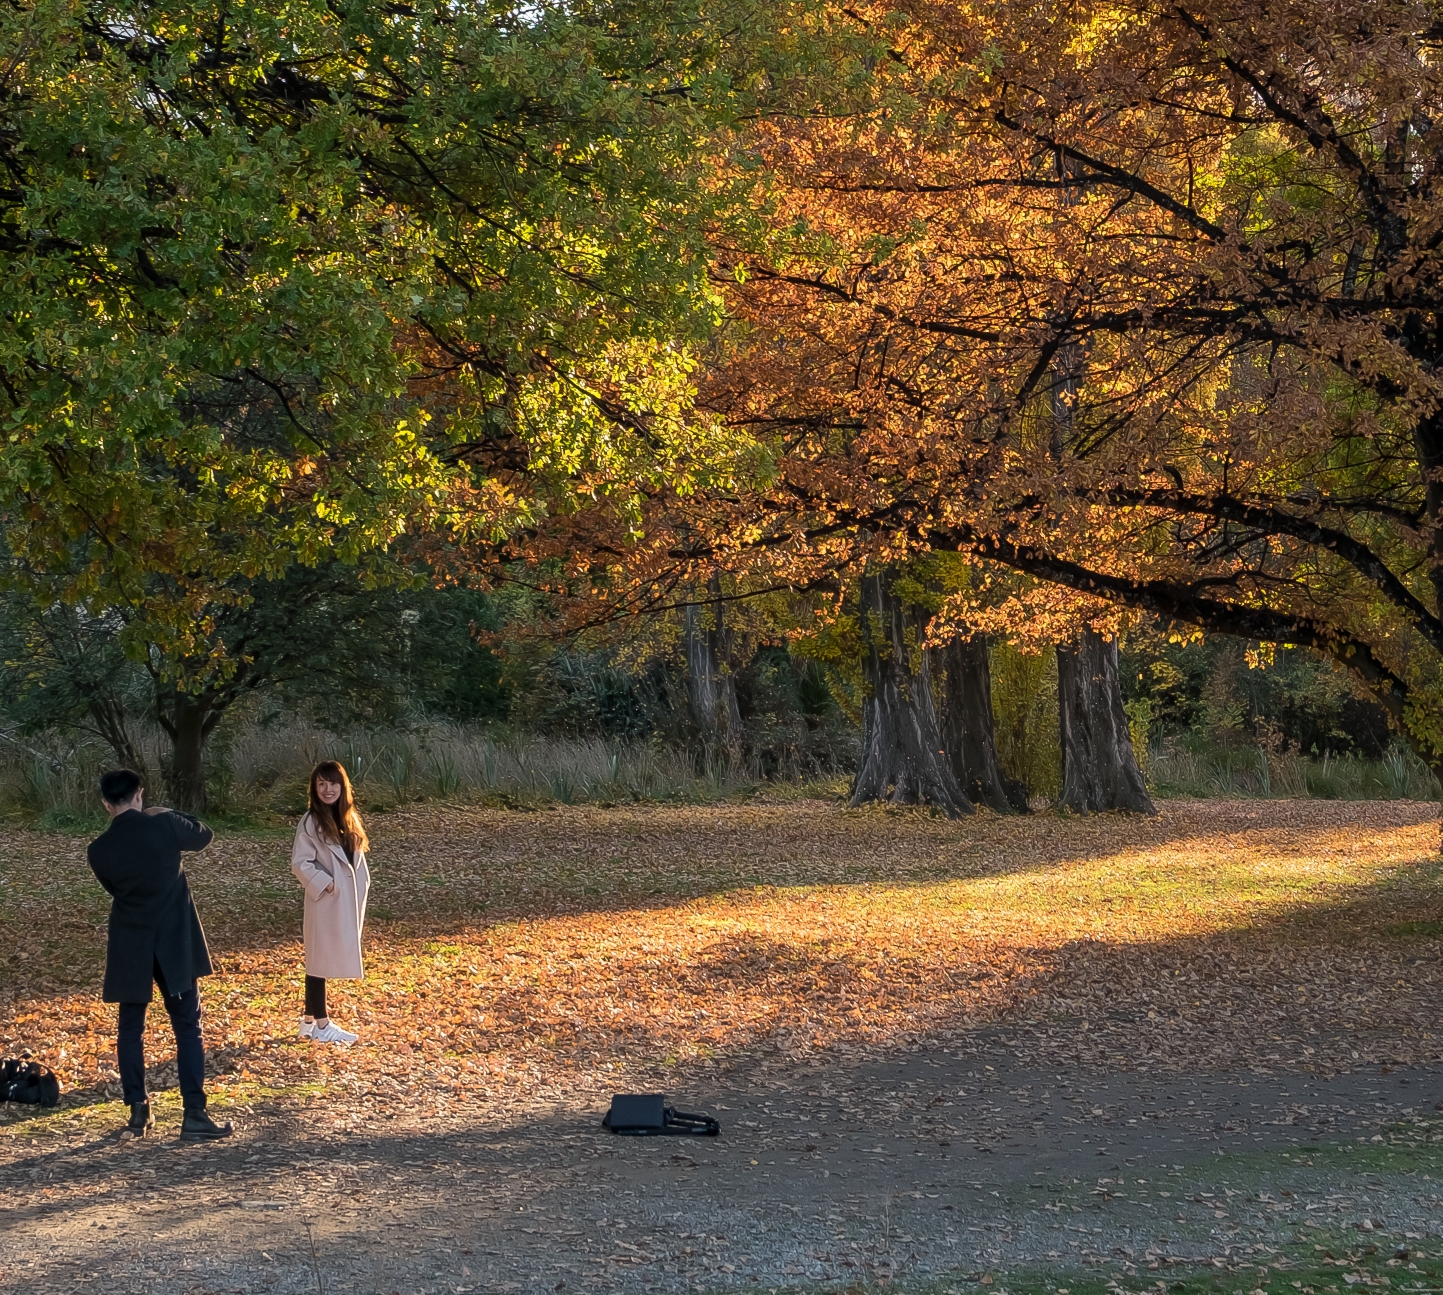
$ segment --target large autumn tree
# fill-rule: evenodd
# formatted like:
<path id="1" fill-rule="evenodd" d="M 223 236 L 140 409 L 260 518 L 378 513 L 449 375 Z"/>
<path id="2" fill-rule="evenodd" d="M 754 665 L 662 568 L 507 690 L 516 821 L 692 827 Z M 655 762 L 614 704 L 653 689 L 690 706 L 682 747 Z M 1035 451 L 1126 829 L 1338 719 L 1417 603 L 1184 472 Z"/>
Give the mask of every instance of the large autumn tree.
<path id="1" fill-rule="evenodd" d="M 126 639 L 137 659 L 162 660 L 180 694 L 226 691 L 236 668 L 225 611 L 296 565 L 344 559 L 376 581 L 396 576 L 395 545 L 416 533 L 489 539 L 575 496 L 625 498 L 640 486 L 730 470 L 715 422 L 686 417 L 692 347 L 716 321 L 701 231 L 730 196 L 699 168 L 699 145 L 746 107 L 769 68 L 753 50 L 767 14 L 736 6 L 623 0 L 619 3 L 408 3 L 23 0 L 0 7 L 0 508 L 7 549 L 2 579 L 40 602 L 123 609 Z M 180 779 L 197 796 L 197 768 Z"/>
<path id="2" fill-rule="evenodd" d="M 763 123 L 752 141 L 770 173 L 771 235 L 765 251 L 735 240 L 719 252 L 719 276 L 746 331 L 710 391 L 712 405 L 772 444 L 776 463 L 766 488 L 693 506 L 667 552 L 757 571 L 761 555 L 800 582 L 863 551 L 893 562 L 920 547 L 967 553 L 978 578 L 950 607 L 959 625 L 1066 634 L 1091 621 L 1107 630 L 1120 603 L 1251 640 L 1310 645 L 1350 669 L 1436 771 L 1443 766 L 1443 188 L 1443 14 L 1436 3 L 1348 0 L 1335 3 L 1132 0 L 1041 6 L 996 1 L 848 10 L 886 48 L 866 109 Z M 987 572 L 1006 568 L 1037 578 L 1000 594 Z"/>

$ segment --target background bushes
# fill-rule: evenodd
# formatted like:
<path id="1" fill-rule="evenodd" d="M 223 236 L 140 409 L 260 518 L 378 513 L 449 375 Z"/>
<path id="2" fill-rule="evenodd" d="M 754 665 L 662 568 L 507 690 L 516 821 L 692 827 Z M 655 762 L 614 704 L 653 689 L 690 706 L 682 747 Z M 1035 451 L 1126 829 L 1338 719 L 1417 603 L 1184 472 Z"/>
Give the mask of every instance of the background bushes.
<path id="1" fill-rule="evenodd" d="M 674 632 L 619 643 L 561 641 L 534 634 L 535 610 L 525 595 L 457 589 L 369 590 L 320 582 L 311 618 L 278 619 L 284 632 L 315 637 L 298 667 L 242 694 L 228 709 L 207 746 L 207 788 L 218 812 L 292 811 L 311 762 L 335 753 L 355 772 L 372 805 L 419 799 L 610 800 L 728 795 L 765 785 L 844 787 L 856 757 L 856 680 L 839 659 L 757 637 L 732 667 L 743 733 L 727 750 L 702 740 L 689 711 L 684 662 Z M 1122 644 L 1122 674 L 1134 741 L 1156 795 L 1432 797 L 1438 789 L 1428 769 L 1390 735 L 1382 708 L 1355 693 L 1346 675 L 1303 650 L 1284 650 L 1264 659 L 1234 640 L 1178 641 L 1157 624 L 1132 629 Z M 97 689 L 151 779 L 163 793 L 167 747 L 156 710 L 157 682 L 147 663 L 126 654 L 122 621 L 95 622 L 68 608 L 37 614 L 7 602 L 0 605 L 0 807 L 58 823 L 91 813 L 95 774 L 119 761 L 113 733 L 97 720 Z M 992 646 L 994 723 L 1002 767 L 1044 805 L 1060 785 L 1055 654 L 1023 652 L 1003 641 Z M 327 641 L 327 627 L 338 626 L 345 640 Z"/>

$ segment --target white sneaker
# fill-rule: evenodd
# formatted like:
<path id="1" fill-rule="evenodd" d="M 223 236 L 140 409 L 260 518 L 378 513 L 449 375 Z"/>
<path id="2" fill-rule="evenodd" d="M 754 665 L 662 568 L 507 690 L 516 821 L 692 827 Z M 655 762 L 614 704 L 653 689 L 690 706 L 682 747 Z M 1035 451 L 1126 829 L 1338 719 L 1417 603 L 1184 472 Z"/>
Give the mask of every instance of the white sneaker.
<path id="1" fill-rule="evenodd" d="M 313 1029 L 311 1036 L 312 1041 L 325 1043 L 332 1042 L 349 1046 L 357 1041 L 358 1035 L 340 1028 L 334 1022 L 328 1021 L 325 1026 L 316 1025 Z"/>
<path id="2" fill-rule="evenodd" d="M 299 1037 L 304 1040 L 308 1040 L 313 1037 L 315 1030 L 315 1025 L 314 1020 L 308 1021 L 303 1019 L 299 1027 Z"/>

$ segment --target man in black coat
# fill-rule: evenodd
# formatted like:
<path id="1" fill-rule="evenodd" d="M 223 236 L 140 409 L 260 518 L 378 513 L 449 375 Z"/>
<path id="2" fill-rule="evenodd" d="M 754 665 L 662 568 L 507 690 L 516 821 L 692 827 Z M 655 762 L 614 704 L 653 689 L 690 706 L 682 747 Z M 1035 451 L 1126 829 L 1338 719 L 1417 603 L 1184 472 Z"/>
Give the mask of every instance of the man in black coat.
<path id="1" fill-rule="evenodd" d="M 139 1137 L 154 1127 L 145 1081 L 143 1031 L 153 983 L 159 985 L 176 1041 L 179 1079 L 184 1108 L 181 1137 L 188 1141 L 222 1138 L 233 1132 L 229 1123 L 221 1127 L 208 1117 L 203 1087 L 204 1059 L 197 978 L 212 973 L 207 946 L 181 861 L 181 852 L 202 850 L 214 838 L 211 829 L 192 817 L 161 807 L 144 808 L 142 779 L 129 769 L 106 773 L 100 779 L 102 802 L 112 821 L 107 831 L 88 846 L 88 861 L 102 887 L 112 896 L 103 1001 L 119 1003 L 117 1048 L 124 1100 L 130 1105 L 129 1131 Z"/>

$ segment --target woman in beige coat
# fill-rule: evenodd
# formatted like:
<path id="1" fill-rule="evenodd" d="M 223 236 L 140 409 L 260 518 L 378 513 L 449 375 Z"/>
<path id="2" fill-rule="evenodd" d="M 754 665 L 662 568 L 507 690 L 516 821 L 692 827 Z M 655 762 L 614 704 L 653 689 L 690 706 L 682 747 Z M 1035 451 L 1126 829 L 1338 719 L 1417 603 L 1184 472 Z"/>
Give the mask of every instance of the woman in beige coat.
<path id="1" fill-rule="evenodd" d="M 369 845 L 345 769 L 336 761 L 326 761 L 316 766 L 310 778 L 309 809 L 298 825 L 292 856 L 292 870 L 305 889 L 303 932 L 305 951 L 305 1009 L 299 1036 L 319 1042 L 354 1043 L 358 1036 L 337 1026 L 326 1014 L 325 985 L 328 979 L 360 979 L 363 975 L 361 941 L 369 882 L 366 854 Z"/>

